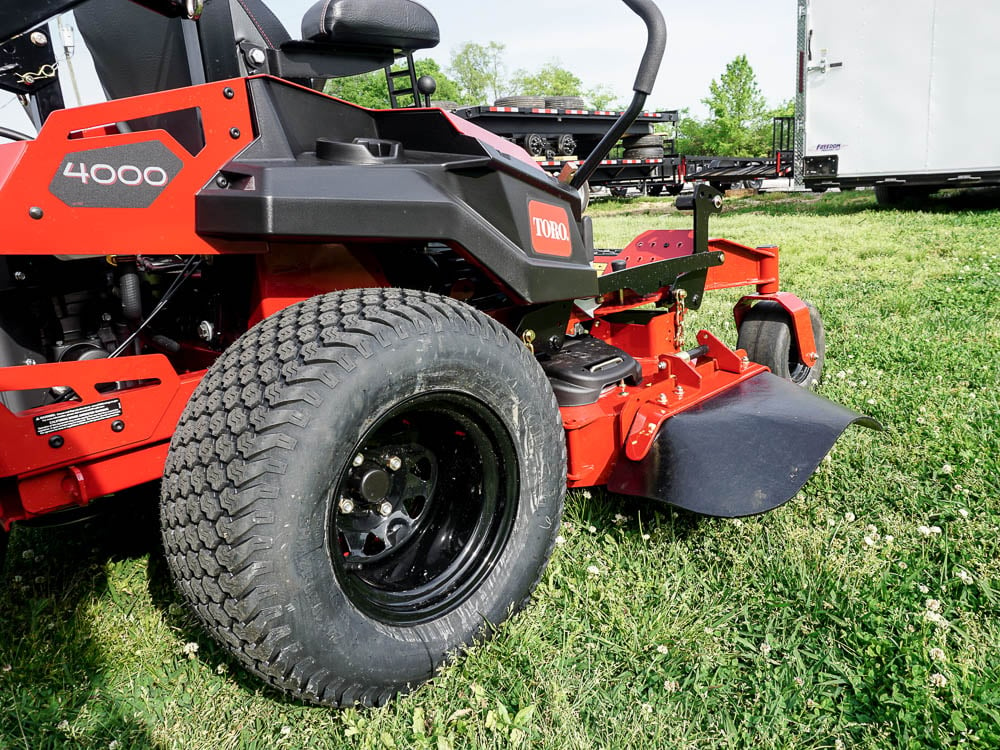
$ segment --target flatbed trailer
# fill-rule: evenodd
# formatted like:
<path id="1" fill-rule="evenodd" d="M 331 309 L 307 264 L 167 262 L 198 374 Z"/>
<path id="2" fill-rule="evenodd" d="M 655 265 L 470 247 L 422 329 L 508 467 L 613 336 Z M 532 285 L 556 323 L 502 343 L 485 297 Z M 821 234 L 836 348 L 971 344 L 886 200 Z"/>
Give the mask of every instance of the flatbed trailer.
<path id="1" fill-rule="evenodd" d="M 622 112 L 609 110 L 566 109 L 543 107 L 476 106 L 457 109 L 454 113 L 525 148 L 546 171 L 558 176 L 567 161 L 587 159 L 611 124 L 621 116 Z M 588 183 L 593 187 L 606 187 L 614 194 L 624 195 L 629 188 L 637 188 L 652 195 L 679 193 L 685 184 L 684 160 L 674 152 L 675 138 L 665 132 L 662 142 L 662 155 L 627 158 L 628 148 L 616 149 L 620 153 L 602 161 Z M 680 120 L 677 110 L 643 112 L 624 134 L 625 139 L 654 135 L 656 125 L 674 125 Z"/>

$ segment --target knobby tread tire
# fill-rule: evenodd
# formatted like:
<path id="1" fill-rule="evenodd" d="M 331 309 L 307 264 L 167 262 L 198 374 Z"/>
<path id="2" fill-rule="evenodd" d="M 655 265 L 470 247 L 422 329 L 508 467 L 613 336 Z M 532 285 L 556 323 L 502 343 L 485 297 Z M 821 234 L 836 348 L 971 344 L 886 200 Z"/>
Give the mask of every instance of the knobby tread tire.
<path id="1" fill-rule="evenodd" d="M 427 673 L 401 684 L 344 674 L 322 661 L 330 644 L 304 630 L 297 611 L 303 600 L 293 598 L 294 565 L 283 560 L 295 554 L 295 540 L 287 540 L 283 526 L 296 508 L 284 493 L 316 427 L 310 420 L 324 408 L 347 408 L 360 387 L 356 373 L 412 343 L 448 339 L 482 344 L 502 354 L 508 377 L 536 389 L 535 404 L 525 404 L 520 426 L 548 445 L 521 447 L 540 479 L 531 503 L 539 527 L 528 526 L 539 559 L 528 561 L 529 570 L 505 569 L 503 581 L 517 577 L 518 600 L 506 602 L 507 613 L 523 608 L 539 580 L 554 544 L 565 493 L 566 448 L 558 406 L 539 364 L 508 329 L 464 304 L 436 295 L 399 289 L 371 289 L 332 293 L 296 304 L 257 324 L 220 356 L 195 391 L 173 437 L 162 484 L 161 525 L 166 557 L 176 584 L 210 634 L 234 654 L 242 664 L 276 688 L 299 699 L 326 706 L 381 705 L 430 676 L 446 660 L 447 652 L 431 653 L 432 641 L 418 625 L 404 632 L 378 622 L 366 623 L 357 611 L 344 613 L 368 628 L 371 638 L 421 640 L 420 659 Z M 460 649 L 506 615 L 473 613 L 482 620 L 469 632 L 457 632 L 447 651 Z M 359 647 L 361 636 L 347 632 L 345 649 Z M 299 564 L 315 562 L 303 556 Z"/>

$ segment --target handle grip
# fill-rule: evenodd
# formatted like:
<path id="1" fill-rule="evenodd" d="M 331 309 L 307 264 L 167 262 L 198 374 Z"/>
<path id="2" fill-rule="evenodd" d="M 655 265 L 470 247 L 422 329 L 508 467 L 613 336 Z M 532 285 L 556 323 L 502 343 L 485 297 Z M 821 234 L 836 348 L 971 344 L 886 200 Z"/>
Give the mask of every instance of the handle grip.
<path id="1" fill-rule="evenodd" d="M 651 94 L 661 65 L 665 49 L 667 37 L 666 25 L 662 14 L 653 0 L 624 0 L 625 4 L 642 19 L 647 28 L 648 34 L 647 44 L 633 88 L 635 92 L 647 95 Z"/>

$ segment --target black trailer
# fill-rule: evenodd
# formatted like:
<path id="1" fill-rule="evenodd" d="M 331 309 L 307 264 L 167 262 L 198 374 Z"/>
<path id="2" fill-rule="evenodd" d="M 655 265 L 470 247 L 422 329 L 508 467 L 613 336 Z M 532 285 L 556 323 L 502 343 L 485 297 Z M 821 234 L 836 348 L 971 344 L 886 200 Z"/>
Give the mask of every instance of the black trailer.
<path id="1" fill-rule="evenodd" d="M 525 107 L 496 105 L 459 108 L 454 113 L 523 147 L 548 172 L 558 175 L 568 161 L 584 160 L 589 157 L 611 124 L 623 114 L 619 111 L 545 107 Z M 625 132 L 621 142 L 607 159 L 602 160 L 589 180 L 591 187 L 607 187 L 614 195 L 624 195 L 629 188 L 637 188 L 651 195 L 678 194 L 684 186 L 684 160 L 675 154 L 675 133 L 656 133 L 656 125 L 665 125 L 674 129 L 680 117 L 676 110 L 655 112 L 643 112 Z"/>

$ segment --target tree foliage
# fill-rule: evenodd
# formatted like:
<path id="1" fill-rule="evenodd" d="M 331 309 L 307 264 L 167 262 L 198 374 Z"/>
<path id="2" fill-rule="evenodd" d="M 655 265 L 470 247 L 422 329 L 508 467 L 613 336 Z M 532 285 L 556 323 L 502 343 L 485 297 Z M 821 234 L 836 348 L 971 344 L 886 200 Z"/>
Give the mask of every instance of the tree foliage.
<path id="1" fill-rule="evenodd" d="M 464 104 L 476 105 L 491 102 L 505 94 L 507 90 L 506 70 L 503 58 L 505 45 L 492 41 L 484 45 L 468 41 L 453 53 L 449 70 L 459 89 L 459 96 L 454 100 Z"/>
<path id="2" fill-rule="evenodd" d="M 768 155 L 771 149 L 772 117 L 788 112 L 792 106 L 790 102 L 770 111 L 757 83 L 756 76 L 745 55 L 741 55 L 729 62 L 719 79 L 711 82 L 709 96 L 701 101 L 709 108 L 710 116 L 705 120 L 698 120 L 684 110 L 678 127 L 680 152 L 691 155 L 717 155 L 755 157 Z"/>
<path id="3" fill-rule="evenodd" d="M 370 73 L 343 78 L 330 79 L 323 90 L 328 94 L 362 106 L 377 109 L 390 108 L 390 102 L 385 72 L 381 69 Z M 459 101 L 460 91 L 457 83 L 450 79 L 433 58 L 415 60 L 416 76 L 430 75 L 436 80 L 437 88 L 431 99 L 439 100 Z"/>
<path id="4" fill-rule="evenodd" d="M 567 69 L 561 67 L 557 61 L 551 61 L 542 66 L 539 70 L 533 73 L 523 69 L 516 72 L 513 78 L 511 87 L 513 91 L 527 95 L 540 96 L 583 96 L 583 84 L 580 78 Z"/>

